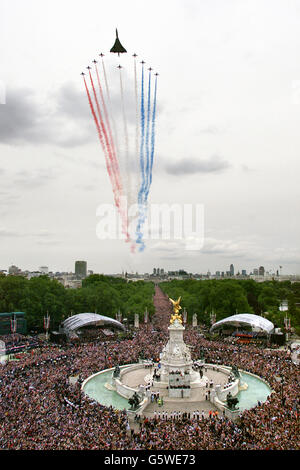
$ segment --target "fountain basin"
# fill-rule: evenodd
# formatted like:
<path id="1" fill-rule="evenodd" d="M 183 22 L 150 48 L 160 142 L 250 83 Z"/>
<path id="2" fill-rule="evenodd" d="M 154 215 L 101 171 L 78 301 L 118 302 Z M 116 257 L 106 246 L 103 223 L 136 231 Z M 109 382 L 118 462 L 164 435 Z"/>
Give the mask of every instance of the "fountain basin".
<path id="1" fill-rule="evenodd" d="M 109 390 L 106 385 L 111 383 L 111 380 L 114 369 L 107 369 L 91 376 L 84 381 L 82 385 L 83 392 L 89 397 L 105 406 L 111 406 L 114 408 L 121 410 L 129 410 L 128 398 L 120 395 L 114 390 Z M 236 396 L 238 397 L 239 401 L 238 407 L 240 412 L 257 406 L 259 400 L 261 403 L 265 402 L 272 391 L 268 384 L 262 379 L 250 373 L 244 371 L 240 371 L 242 382 L 247 385 L 247 390 L 239 390 Z M 124 376 L 126 369 L 133 366 L 139 366 L 136 370 L 140 369 L 140 364 L 128 364 L 130 365 L 121 366 L 121 377 Z M 139 390 L 138 387 L 131 387 L 131 394 L 133 394 L 135 390 Z M 184 402 L 180 401 L 181 405 L 179 405 L 184 407 Z"/>

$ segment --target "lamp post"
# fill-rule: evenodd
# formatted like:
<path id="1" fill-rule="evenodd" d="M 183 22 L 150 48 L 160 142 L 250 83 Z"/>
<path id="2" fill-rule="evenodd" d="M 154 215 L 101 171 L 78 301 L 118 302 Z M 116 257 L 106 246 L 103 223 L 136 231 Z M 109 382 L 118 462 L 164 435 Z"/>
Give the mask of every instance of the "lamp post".
<path id="1" fill-rule="evenodd" d="M 121 317 L 121 313 L 119 308 L 118 312 L 116 312 L 115 316 L 117 321 L 120 322 L 122 321 Z"/>
<path id="2" fill-rule="evenodd" d="M 48 333 L 50 325 L 50 317 L 48 313 L 48 312 L 47 310 L 47 315 L 48 316 L 44 317 L 44 328 L 46 331 L 46 341 L 48 341 Z"/>
<path id="3" fill-rule="evenodd" d="M 107 367 L 107 354 L 106 343 L 104 343 L 103 346 L 104 346 L 104 350 L 105 364 L 105 370 Z"/>
<path id="4" fill-rule="evenodd" d="M 148 312 L 147 307 L 144 313 L 144 323 L 148 323 Z"/>
<path id="5" fill-rule="evenodd" d="M 13 338 L 13 346 L 15 346 L 15 334 L 17 330 L 17 321 L 15 313 L 12 319 L 11 317 L 11 330 Z"/>
<path id="6" fill-rule="evenodd" d="M 186 324 L 187 322 L 187 313 L 186 308 L 184 308 L 183 315 L 183 323 Z"/>
<path id="7" fill-rule="evenodd" d="M 289 339 L 289 333 L 291 330 L 291 324 L 290 319 L 287 315 L 286 313 L 286 316 L 284 318 L 284 323 L 286 334 L 286 341 L 290 340 Z"/>

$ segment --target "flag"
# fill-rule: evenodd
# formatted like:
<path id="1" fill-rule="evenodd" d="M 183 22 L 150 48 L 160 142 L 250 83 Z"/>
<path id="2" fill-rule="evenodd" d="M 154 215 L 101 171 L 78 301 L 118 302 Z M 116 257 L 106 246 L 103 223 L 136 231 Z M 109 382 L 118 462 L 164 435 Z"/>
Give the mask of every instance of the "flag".
<path id="1" fill-rule="evenodd" d="M 48 313 L 46 317 L 44 317 L 44 329 L 47 330 L 49 329 L 50 325 L 50 315 L 49 317 Z"/>
<path id="2" fill-rule="evenodd" d="M 17 329 L 17 322 L 16 317 L 12 318 L 11 319 L 11 331 L 12 333 L 16 333 Z"/>

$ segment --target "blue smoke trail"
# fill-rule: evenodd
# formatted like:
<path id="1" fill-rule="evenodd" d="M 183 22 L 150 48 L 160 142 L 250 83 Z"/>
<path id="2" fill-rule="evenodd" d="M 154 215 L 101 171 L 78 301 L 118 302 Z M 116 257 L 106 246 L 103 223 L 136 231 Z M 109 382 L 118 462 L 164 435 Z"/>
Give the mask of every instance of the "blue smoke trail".
<path id="1" fill-rule="evenodd" d="M 150 121 L 151 98 L 150 87 L 150 76 L 149 78 L 148 101 L 147 127 L 146 143 L 147 149 L 147 161 L 146 174 L 147 180 L 146 184 L 144 188 L 143 197 L 144 197 L 143 202 L 142 211 L 139 215 L 139 221 L 138 225 L 139 229 L 139 233 L 143 232 L 141 228 L 144 223 L 146 218 L 147 204 L 149 192 L 152 181 L 152 173 L 154 157 L 155 139 L 155 130 L 156 112 L 157 90 L 157 77 L 156 75 L 154 94 L 152 115 L 151 124 L 152 124 L 151 131 L 151 140 L 150 149 L 149 148 Z M 145 245 L 141 240 L 142 236 L 139 241 L 141 244 L 139 251 L 144 251 Z M 151 148 L 151 154 L 150 152 Z"/>
<path id="2" fill-rule="evenodd" d="M 142 209 L 143 199 L 143 195 L 145 183 L 145 168 L 144 161 L 145 127 L 145 117 L 144 94 L 144 64 L 142 67 L 141 94 L 141 131 L 140 154 L 140 160 L 141 176 L 142 180 L 140 188 L 138 195 L 139 213 L 139 217 L 136 232 L 137 237 L 136 242 L 141 244 L 141 249 L 144 250 L 144 244 L 142 240 L 141 223 L 143 208 Z"/>
<path id="3" fill-rule="evenodd" d="M 141 187 L 139 193 L 139 201 L 140 201 L 142 197 L 143 189 L 145 182 L 145 177 L 144 156 L 145 134 L 145 116 L 144 95 L 144 66 L 142 66 L 142 73 L 141 94 L 141 133 L 140 154 L 140 162 L 142 181 Z"/>
<path id="4" fill-rule="evenodd" d="M 146 203 L 147 197 L 146 199 L 146 194 L 147 188 L 149 184 L 149 173 L 150 155 L 149 142 L 150 126 L 150 122 L 151 100 L 151 71 L 149 70 L 148 92 L 147 114 L 147 118 L 146 137 L 146 158 L 147 156 L 146 165 L 146 179 L 143 191 L 144 204 Z M 143 210 L 146 210 L 145 206 Z"/>
<path id="5" fill-rule="evenodd" d="M 146 201 L 147 201 L 150 188 L 152 181 L 152 173 L 154 157 L 155 139 L 155 129 L 156 109 L 157 88 L 157 75 L 155 81 L 154 99 L 153 104 L 152 119 L 151 140 L 151 147 L 150 168 L 148 185 L 146 189 Z"/>

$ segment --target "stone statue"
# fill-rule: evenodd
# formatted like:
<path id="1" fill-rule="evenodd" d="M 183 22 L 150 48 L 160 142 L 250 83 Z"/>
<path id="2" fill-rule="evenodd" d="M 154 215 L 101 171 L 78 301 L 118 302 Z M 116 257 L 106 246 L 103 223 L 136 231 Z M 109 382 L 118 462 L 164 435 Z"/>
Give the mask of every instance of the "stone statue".
<path id="1" fill-rule="evenodd" d="M 238 369 L 236 365 L 232 365 L 232 371 L 233 375 L 237 378 L 240 378 L 240 374 Z"/>
<path id="2" fill-rule="evenodd" d="M 180 313 L 181 308 L 180 304 L 181 298 L 180 296 L 177 301 L 172 300 L 174 299 L 169 298 L 173 305 L 174 314 L 172 316 L 171 314 L 170 324 L 173 324 L 176 320 L 180 323 L 182 324 L 182 316 Z"/>
<path id="3" fill-rule="evenodd" d="M 236 409 L 236 406 L 239 401 L 238 398 L 232 397 L 231 393 L 229 392 L 226 399 L 227 401 L 227 405 L 229 409 L 234 410 Z"/>
<path id="4" fill-rule="evenodd" d="M 140 402 L 140 398 L 137 392 L 134 392 L 134 393 L 131 398 L 129 398 L 128 402 L 131 407 L 131 410 L 136 410 Z"/>
<path id="5" fill-rule="evenodd" d="M 119 365 L 116 365 L 113 373 L 113 377 L 116 378 L 120 376 L 120 369 Z"/>

